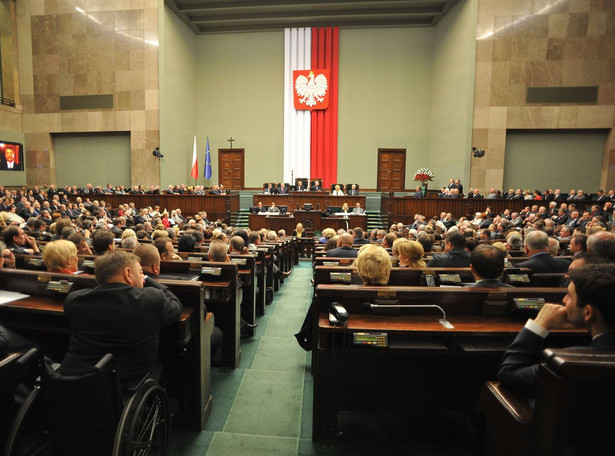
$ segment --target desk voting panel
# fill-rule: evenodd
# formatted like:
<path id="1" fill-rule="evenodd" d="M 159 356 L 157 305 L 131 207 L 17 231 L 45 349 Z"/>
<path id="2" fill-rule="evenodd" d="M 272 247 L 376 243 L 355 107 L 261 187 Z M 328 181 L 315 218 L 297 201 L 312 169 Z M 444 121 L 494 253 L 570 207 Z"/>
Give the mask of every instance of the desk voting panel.
<path id="1" fill-rule="evenodd" d="M 317 285 L 314 302 L 312 349 L 313 353 L 314 385 L 313 440 L 332 438 L 338 433 L 337 416 L 340 411 L 380 412 L 393 411 L 401 413 L 409 420 L 426 425 L 439 423 L 443 408 L 472 407 L 477 400 L 480 387 L 484 380 L 495 379 L 502 354 L 524 324 L 529 312 L 514 310 L 513 299 L 517 297 L 535 298 L 542 297 L 551 302 L 561 302 L 567 290 L 559 288 L 502 288 L 498 289 L 405 287 L 368 287 L 357 285 Z M 585 343 L 589 337 L 586 331 L 553 332 L 548 341 L 550 345 L 566 346 Z M 333 301 L 345 307 L 349 315 L 347 326 L 331 326 L 327 310 Z M 365 303 L 380 305 L 418 305 L 427 307 L 375 309 Z"/>

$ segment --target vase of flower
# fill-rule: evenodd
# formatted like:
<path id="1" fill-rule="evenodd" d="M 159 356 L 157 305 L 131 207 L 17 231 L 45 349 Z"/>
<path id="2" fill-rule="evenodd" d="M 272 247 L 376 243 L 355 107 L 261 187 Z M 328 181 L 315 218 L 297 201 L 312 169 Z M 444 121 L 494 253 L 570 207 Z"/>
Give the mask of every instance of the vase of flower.
<path id="1" fill-rule="evenodd" d="M 434 176 L 433 172 L 428 168 L 421 168 L 416 171 L 414 177 L 414 181 L 420 182 L 422 192 L 424 197 L 428 196 L 427 195 L 428 182 L 433 180 Z"/>

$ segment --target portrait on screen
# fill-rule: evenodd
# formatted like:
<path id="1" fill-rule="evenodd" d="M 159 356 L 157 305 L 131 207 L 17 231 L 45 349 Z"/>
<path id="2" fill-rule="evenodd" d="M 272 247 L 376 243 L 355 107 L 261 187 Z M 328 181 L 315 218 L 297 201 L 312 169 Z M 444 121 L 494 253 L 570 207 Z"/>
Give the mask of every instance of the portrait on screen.
<path id="1" fill-rule="evenodd" d="M 7 142 L 0 142 L 0 170 L 21 171 L 23 170 L 23 145 L 19 143 Z"/>

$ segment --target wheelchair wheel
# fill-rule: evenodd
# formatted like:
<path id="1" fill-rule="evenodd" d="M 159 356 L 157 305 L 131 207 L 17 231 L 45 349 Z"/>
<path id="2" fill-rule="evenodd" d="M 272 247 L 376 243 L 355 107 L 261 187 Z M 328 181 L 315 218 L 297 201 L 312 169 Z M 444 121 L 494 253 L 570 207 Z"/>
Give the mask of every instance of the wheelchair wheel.
<path id="1" fill-rule="evenodd" d="M 156 381 L 150 379 L 146 381 L 140 389 L 130 398 L 125 407 L 117 430 L 113 456 L 135 456 L 156 455 L 165 456 L 168 451 L 168 444 L 171 430 L 169 401 L 165 391 Z"/>
<path id="2" fill-rule="evenodd" d="M 7 456 L 24 456 L 43 455 L 48 454 L 49 448 L 48 441 L 43 430 L 43 426 L 39 411 L 40 405 L 40 387 L 36 386 L 30 393 L 20 407 L 13 421 L 8 434 L 4 455 Z"/>

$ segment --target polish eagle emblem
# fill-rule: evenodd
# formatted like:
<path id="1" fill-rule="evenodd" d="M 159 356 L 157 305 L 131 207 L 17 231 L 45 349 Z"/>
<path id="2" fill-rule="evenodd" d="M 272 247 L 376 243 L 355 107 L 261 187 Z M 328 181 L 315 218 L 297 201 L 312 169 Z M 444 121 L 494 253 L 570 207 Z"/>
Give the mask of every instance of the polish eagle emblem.
<path id="1" fill-rule="evenodd" d="M 328 106 L 328 101 L 329 87 L 328 83 L 329 77 L 329 70 L 304 70 L 293 72 L 294 80 L 294 94 L 295 108 L 301 110 L 326 109 Z"/>

